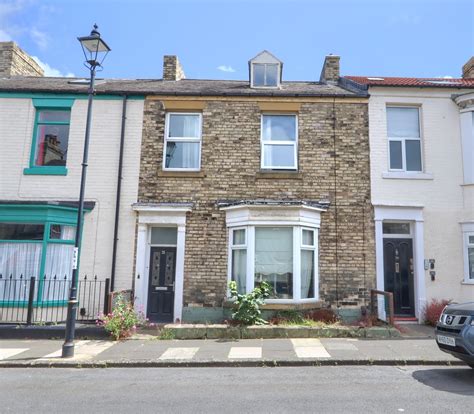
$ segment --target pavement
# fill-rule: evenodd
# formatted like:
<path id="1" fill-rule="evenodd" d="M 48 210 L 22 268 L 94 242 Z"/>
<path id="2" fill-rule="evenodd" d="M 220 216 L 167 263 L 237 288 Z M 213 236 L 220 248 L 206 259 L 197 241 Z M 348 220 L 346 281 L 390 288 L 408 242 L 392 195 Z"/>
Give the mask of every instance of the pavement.
<path id="1" fill-rule="evenodd" d="M 116 342 L 105 340 L 76 340 L 75 357 L 68 359 L 61 359 L 62 340 L 0 340 L 0 367 L 220 367 L 282 366 L 341 365 L 464 365 L 464 363 L 439 350 L 433 338 L 413 339 L 406 337 L 405 339 L 377 340 L 347 338 L 320 338 L 224 340 L 159 340 L 155 337 L 139 335 L 132 339 Z"/>

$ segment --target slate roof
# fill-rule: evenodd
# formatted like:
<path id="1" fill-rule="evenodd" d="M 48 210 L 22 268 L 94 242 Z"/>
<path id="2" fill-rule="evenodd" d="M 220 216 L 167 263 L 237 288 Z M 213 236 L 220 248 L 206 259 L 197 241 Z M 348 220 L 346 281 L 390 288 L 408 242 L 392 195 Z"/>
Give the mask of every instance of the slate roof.
<path id="1" fill-rule="evenodd" d="M 474 79 L 452 78 L 419 78 L 397 77 L 384 77 L 382 76 L 378 77 L 372 76 L 368 77 L 364 76 L 345 76 L 344 78 L 363 86 L 371 86 L 408 87 L 453 88 L 461 89 L 464 88 L 474 88 Z"/>
<path id="2" fill-rule="evenodd" d="M 258 96 L 323 97 L 327 96 L 350 97 L 367 97 L 367 91 L 351 87 L 346 87 L 316 82 L 282 82 L 280 89 L 251 89 L 248 81 L 220 80 L 203 80 L 185 79 L 178 81 L 164 81 L 160 79 L 127 80 L 115 79 L 108 79 L 104 81 L 98 81 L 96 88 L 98 94 L 121 94 L 154 95 L 197 96 Z M 0 78 L 0 92 L 32 92 L 55 93 L 87 93 L 88 84 L 73 83 L 78 80 L 74 78 L 35 77 L 23 77 L 18 76 L 9 78 Z"/>

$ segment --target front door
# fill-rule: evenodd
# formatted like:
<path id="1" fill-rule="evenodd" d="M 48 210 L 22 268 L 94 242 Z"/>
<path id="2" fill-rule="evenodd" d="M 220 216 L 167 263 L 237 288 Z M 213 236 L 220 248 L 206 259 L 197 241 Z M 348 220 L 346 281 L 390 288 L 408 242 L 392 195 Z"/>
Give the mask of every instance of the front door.
<path id="1" fill-rule="evenodd" d="M 384 290 L 393 293 L 394 301 L 394 312 L 396 316 L 415 316 L 414 299 L 414 283 L 412 239 L 398 239 L 384 238 L 384 272 L 385 286 Z"/>
<path id="2" fill-rule="evenodd" d="M 176 247 L 151 247 L 150 258 L 150 267 L 148 297 L 147 316 L 151 322 L 173 322 L 174 296 L 175 279 L 176 257 Z"/>

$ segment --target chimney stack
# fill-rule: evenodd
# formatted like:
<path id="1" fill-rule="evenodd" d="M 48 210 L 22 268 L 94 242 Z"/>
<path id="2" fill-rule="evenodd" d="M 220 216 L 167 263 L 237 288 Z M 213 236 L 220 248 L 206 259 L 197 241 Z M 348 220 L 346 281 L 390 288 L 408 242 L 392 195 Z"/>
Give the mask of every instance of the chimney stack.
<path id="1" fill-rule="evenodd" d="M 326 56 L 325 59 L 320 77 L 320 82 L 325 83 L 337 83 L 339 79 L 340 75 L 340 71 L 339 66 L 340 56 L 330 54 L 330 55 Z"/>
<path id="2" fill-rule="evenodd" d="M 464 66 L 463 64 L 462 71 L 462 77 L 465 79 L 474 79 L 474 56 L 472 56 Z"/>
<path id="3" fill-rule="evenodd" d="M 163 62 L 163 80 L 168 81 L 178 81 L 185 78 L 185 74 L 177 56 L 173 55 L 165 55 Z"/>
<path id="4" fill-rule="evenodd" d="M 35 60 L 21 49 L 18 46 L 15 42 L 10 41 L 8 42 L 0 42 L 0 77 L 23 76 L 44 76 L 44 71 Z"/>

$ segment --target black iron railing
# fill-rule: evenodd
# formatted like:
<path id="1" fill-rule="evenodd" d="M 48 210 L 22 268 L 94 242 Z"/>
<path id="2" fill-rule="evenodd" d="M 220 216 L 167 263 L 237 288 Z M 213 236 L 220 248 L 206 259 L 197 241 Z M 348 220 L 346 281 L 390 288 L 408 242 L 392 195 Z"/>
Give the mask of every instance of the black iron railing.
<path id="1" fill-rule="evenodd" d="M 66 276 L 62 277 L 54 276 L 49 277 L 45 275 L 40 278 L 8 275 L 7 277 L 0 275 L 0 323 L 31 324 L 48 324 L 61 323 L 66 320 L 68 299 L 71 282 Z M 100 314 L 108 311 L 110 279 L 100 280 L 95 276 L 90 278 L 86 275 L 78 281 L 78 314 L 77 319 L 82 322 L 91 322 L 96 320 Z"/>

